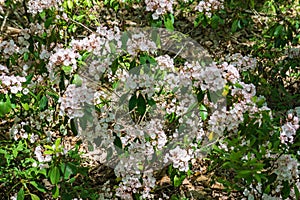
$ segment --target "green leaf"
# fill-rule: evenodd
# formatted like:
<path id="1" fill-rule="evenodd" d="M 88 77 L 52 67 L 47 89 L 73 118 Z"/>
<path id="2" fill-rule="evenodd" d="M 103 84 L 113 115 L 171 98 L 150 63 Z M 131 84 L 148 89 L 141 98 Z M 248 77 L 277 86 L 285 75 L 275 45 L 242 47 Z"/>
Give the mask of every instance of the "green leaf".
<path id="1" fill-rule="evenodd" d="M 204 19 L 203 13 L 200 13 L 197 17 L 194 22 L 194 27 L 198 27 L 199 25 Z"/>
<path id="2" fill-rule="evenodd" d="M 76 124 L 75 119 L 71 119 L 70 122 L 71 130 L 75 137 L 76 135 L 77 137 L 78 133 Z"/>
<path id="3" fill-rule="evenodd" d="M 74 84 L 77 86 L 81 86 L 82 85 L 82 81 L 81 77 L 77 74 L 75 74 L 72 82 Z"/>
<path id="4" fill-rule="evenodd" d="M 115 134 L 114 145 L 120 148 L 121 150 L 122 148 L 122 142 L 120 138 L 116 135 Z"/>
<path id="5" fill-rule="evenodd" d="M 40 200 L 40 199 L 37 195 L 33 194 L 30 194 L 32 200 Z"/>
<path id="6" fill-rule="evenodd" d="M 271 192 L 270 186 L 269 184 L 264 191 L 264 193 L 269 194 L 270 190 Z"/>
<path id="7" fill-rule="evenodd" d="M 58 149 L 61 143 L 61 138 L 57 138 L 55 142 L 56 151 Z"/>
<path id="8" fill-rule="evenodd" d="M 92 7 L 93 6 L 91 0 L 86 0 L 85 2 L 88 7 Z"/>
<path id="9" fill-rule="evenodd" d="M 144 95 L 139 94 L 139 96 L 137 100 L 137 112 L 142 116 L 145 114 L 146 110 L 146 101 L 143 96 Z"/>
<path id="10" fill-rule="evenodd" d="M 41 192 L 46 193 L 47 192 L 43 185 L 40 184 L 35 181 L 30 181 L 30 184 L 34 186 L 35 188 Z"/>
<path id="11" fill-rule="evenodd" d="M 60 178 L 60 172 L 58 167 L 56 166 L 52 167 L 49 171 L 49 174 L 48 175 L 50 178 L 50 182 L 54 185 L 58 183 Z"/>
<path id="12" fill-rule="evenodd" d="M 68 164 L 62 163 L 61 163 L 60 167 L 61 165 L 61 170 L 64 176 L 64 180 L 65 178 L 66 180 L 70 178 L 70 177 L 73 173 L 73 171 L 69 164 L 67 163 Z"/>
<path id="13" fill-rule="evenodd" d="M 135 94 L 133 95 L 132 95 L 129 101 L 129 112 L 131 112 L 137 105 L 137 99 Z"/>
<path id="14" fill-rule="evenodd" d="M 179 197 L 177 195 L 173 194 L 171 197 L 171 200 L 179 200 Z"/>
<path id="15" fill-rule="evenodd" d="M 202 104 L 200 106 L 200 115 L 203 121 L 205 121 L 206 120 L 208 116 L 208 112 L 206 107 Z"/>
<path id="16" fill-rule="evenodd" d="M 185 178 L 185 175 L 181 175 L 179 178 L 177 175 L 175 175 L 173 181 L 174 188 L 175 187 L 179 187 L 182 183 Z"/>
<path id="17" fill-rule="evenodd" d="M 213 15 L 213 17 L 211 19 L 211 25 L 213 29 L 217 29 L 219 25 L 219 20 L 220 20 L 219 16 L 215 15 Z"/>
<path id="18" fill-rule="evenodd" d="M 17 200 L 24 200 L 24 196 L 25 198 L 23 187 L 22 187 L 17 194 Z"/>
<path id="19" fill-rule="evenodd" d="M 45 109 L 48 104 L 48 99 L 45 95 L 40 99 L 39 104 L 39 109 L 42 111 Z"/>
<path id="20" fill-rule="evenodd" d="M 82 19 L 87 15 L 82 15 L 76 16 L 74 15 L 73 17 L 75 21 L 80 21 L 78 22 L 82 21 Z"/>
<path id="21" fill-rule="evenodd" d="M 58 198 L 59 196 L 59 188 L 56 184 L 52 191 L 52 194 L 53 198 Z"/>
<path id="22" fill-rule="evenodd" d="M 25 111 L 28 111 L 29 110 L 29 106 L 28 103 L 21 103 L 21 104 Z"/>
<path id="23" fill-rule="evenodd" d="M 66 73 L 64 74 L 70 74 L 72 71 L 72 66 L 62 66 L 62 70 Z"/>
<path id="24" fill-rule="evenodd" d="M 237 19 L 233 21 L 231 28 L 231 32 L 233 32 L 233 33 L 237 31 L 239 22 L 239 19 Z"/>
<path id="25" fill-rule="evenodd" d="M 129 38 L 127 32 L 124 32 L 121 37 L 122 44 L 121 48 L 125 50 L 127 49 L 127 42 Z"/>
<path id="26" fill-rule="evenodd" d="M 50 155 L 54 154 L 54 151 L 50 150 L 47 150 L 45 151 L 44 152 L 45 155 Z"/>
<path id="27" fill-rule="evenodd" d="M 284 181 L 283 183 L 283 187 L 281 192 L 283 199 L 284 199 L 288 198 L 290 194 L 291 188 L 288 181 Z"/>
<path id="28" fill-rule="evenodd" d="M 174 21 L 174 17 L 171 13 L 169 16 L 170 17 L 165 17 L 164 20 L 164 24 L 167 30 L 174 31 L 174 25 L 173 27 Z"/>
<path id="29" fill-rule="evenodd" d="M 24 61 L 28 61 L 29 56 L 29 52 L 25 52 L 23 56 L 24 57 Z"/>
<path id="30" fill-rule="evenodd" d="M 67 4 L 68 8 L 72 10 L 73 8 L 73 0 L 67 0 Z"/>
<path id="31" fill-rule="evenodd" d="M 242 171 L 238 171 L 238 176 L 244 178 L 251 176 L 253 172 L 252 170 L 240 170 Z"/>
<path id="32" fill-rule="evenodd" d="M 6 102 L 0 102 L 0 117 L 6 115 L 4 114 L 8 114 L 11 110 L 12 106 L 9 99 L 7 99 Z"/>
<path id="33" fill-rule="evenodd" d="M 47 19 L 44 23 L 45 28 L 48 29 L 51 24 L 52 24 L 53 18 L 54 17 L 51 17 L 47 18 Z"/>
<path id="34" fill-rule="evenodd" d="M 295 183 L 294 188 L 296 199 L 300 199 L 300 193 L 298 188 L 296 184 Z"/>
<path id="35" fill-rule="evenodd" d="M 53 150 L 52 146 L 48 145 L 44 145 L 43 147 L 50 150 Z"/>
<path id="36" fill-rule="evenodd" d="M 283 25 L 278 25 L 280 26 L 277 26 L 274 32 L 274 36 L 276 37 L 282 35 L 284 29 Z"/>
<path id="37" fill-rule="evenodd" d="M 256 173 L 257 174 L 254 174 L 255 179 L 259 182 L 257 183 L 261 183 L 261 179 L 260 175 Z"/>

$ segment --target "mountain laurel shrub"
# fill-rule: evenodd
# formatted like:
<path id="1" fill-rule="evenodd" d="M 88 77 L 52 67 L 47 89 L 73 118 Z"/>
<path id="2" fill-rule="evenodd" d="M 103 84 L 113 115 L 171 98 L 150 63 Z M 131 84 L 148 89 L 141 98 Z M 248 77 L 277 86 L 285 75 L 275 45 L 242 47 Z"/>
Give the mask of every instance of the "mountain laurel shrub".
<path id="1" fill-rule="evenodd" d="M 299 100 L 299 11 L 299 1 L 284 1 L 174 0 L 119 1 L 115 0 L 95 1 L 87 0 L 0 0 L 1 35 L 0 42 L 0 194 L 5 199 L 188 199 L 188 195 L 178 192 L 184 181 L 194 175 L 193 167 L 197 159 L 209 160 L 208 171 L 214 174 L 209 184 L 220 183 L 227 194 L 236 193 L 239 199 L 300 199 L 299 162 L 300 151 L 299 128 L 300 105 Z M 184 43 L 194 31 L 203 31 L 210 30 L 219 39 L 247 33 L 246 43 L 253 44 L 250 48 L 241 49 L 238 45 L 234 51 L 224 50 L 221 55 L 202 56 L 211 49 L 196 51 L 198 47 L 195 43 Z M 109 166 L 104 173 L 105 180 L 99 180 L 91 175 L 93 168 L 91 161 Z M 173 191 L 163 192 L 158 182 L 159 174 L 163 174 L 165 169 Z M 173 44 L 163 43 L 163 37 Z M 184 30 L 182 23 L 187 24 L 188 30 Z M 162 49 L 168 45 L 169 51 Z M 194 45 L 187 49 L 185 45 Z"/>

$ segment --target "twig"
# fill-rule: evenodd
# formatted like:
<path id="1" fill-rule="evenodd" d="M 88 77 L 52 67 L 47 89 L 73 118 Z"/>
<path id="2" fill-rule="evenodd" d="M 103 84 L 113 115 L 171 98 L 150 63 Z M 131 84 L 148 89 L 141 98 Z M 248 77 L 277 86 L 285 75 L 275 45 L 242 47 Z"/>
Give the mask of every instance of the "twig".
<path id="1" fill-rule="evenodd" d="M 3 32 L 4 27 L 6 23 L 7 18 L 10 12 L 11 11 L 8 11 L 5 16 L 1 26 L 0 31 Z"/>
<path id="2" fill-rule="evenodd" d="M 92 30 L 83 24 L 74 20 L 70 18 L 68 18 L 68 19 L 77 24 L 80 25 L 92 33 L 96 32 Z"/>

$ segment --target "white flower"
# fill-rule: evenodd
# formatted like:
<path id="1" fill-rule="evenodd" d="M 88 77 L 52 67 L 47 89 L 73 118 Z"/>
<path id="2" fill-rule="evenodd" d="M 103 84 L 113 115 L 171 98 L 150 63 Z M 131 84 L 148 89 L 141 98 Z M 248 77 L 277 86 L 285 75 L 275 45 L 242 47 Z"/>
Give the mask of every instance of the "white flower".
<path id="1" fill-rule="evenodd" d="M 21 88 L 16 86 L 13 86 L 9 89 L 12 91 L 10 92 L 14 94 L 18 93 L 19 90 L 21 90 Z"/>
<path id="2" fill-rule="evenodd" d="M 168 162 L 168 160 L 171 160 L 173 164 L 174 168 L 178 168 L 181 171 L 188 171 L 189 167 L 188 165 L 188 161 L 192 158 L 185 149 L 181 149 L 178 145 L 175 149 L 170 150 L 169 154 L 167 154 L 164 160 L 164 162 Z"/>
<path id="3" fill-rule="evenodd" d="M 29 93 L 29 89 L 28 88 L 24 88 L 22 92 L 23 92 L 24 95 L 27 95 Z"/>

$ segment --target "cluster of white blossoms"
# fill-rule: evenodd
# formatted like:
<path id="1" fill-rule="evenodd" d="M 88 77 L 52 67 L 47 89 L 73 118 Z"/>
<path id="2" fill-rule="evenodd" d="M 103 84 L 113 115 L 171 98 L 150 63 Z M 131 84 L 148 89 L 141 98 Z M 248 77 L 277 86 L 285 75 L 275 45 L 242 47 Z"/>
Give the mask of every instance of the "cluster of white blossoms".
<path id="1" fill-rule="evenodd" d="M 123 199 L 128 199 L 128 200 L 132 199 L 133 194 L 137 193 L 139 192 L 142 196 L 143 199 L 152 199 L 154 194 L 150 194 L 150 192 L 155 186 L 156 179 L 153 177 L 152 173 L 145 173 L 142 178 L 128 175 L 123 178 L 123 181 L 116 190 L 116 196 L 122 197 L 120 198 Z"/>
<path id="2" fill-rule="evenodd" d="M 41 146 L 37 146 L 35 149 L 34 154 L 35 152 L 35 155 L 39 162 L 50 162 L 52 160 L 52 156 L 47 154 L 48 155 L 44 155 L 43 152 L 43 148 Z"/>
<path id="3" fill-rule="evenodd" d="M 92 105 L 94 104 L 94 96 L 93 94 L 87 86 L 83 84 L 82 86 L 78 87 L 74 84 L 69 84 L 63 96 L 59 98 L 60 106 L 60 115 L 66 115 L 70 117 L 71 118 L 82 117 L 84 114 L 84 107 L 85 103 Z"/>
<path id="4" fill-rule="evenodd" d="M 15 53 L 18 53 L 19 51 L 19 47 L 15 44 L 14 40 L 7 41 L 5 40 L 0 43 L 0 51 L 6 59 L 7 58 L 8 58 Z"/>
<path id="5" fill-rule="evenodd" d="M 239 72 L 251 70 L 255 69 L 257 65 L 257 61 L 256 58 L 252 58 L 251 56 L 243 56 L 243 55 L 239 53 L 235 53 L 235 54 L 225 56 L 227 57 L 224 59 L 239 70 Z"/>
<path id="6" fill-rule="evenodd" d="M 117 190 L 117 195 L 124 199 L 131 199 L 134 193 L 139 193 L 148 198 L 152 197 L 149 192 L 155 185 L 155 178 L 150 178 L 147 185 L 144 175 L 146 169 L 154 169 L 153 160 L 161 159 L 161 163 L 155 162 L 159 167 L 172 163 L 174 167 L 182 171 L 188 171 L 190 160 L 195 157 L 195 152 L 189 149 L 193 145 L 183 148 L 174 144 L 181 139 L 182 135 L 186 135 L 192 132 L 198 140 L 202 140 L 206 132 L 213 132 L 220 136 L 226 131 L 236 132 L 239 126 L 244 120 L 244 115 L 247 111 L 250 115 L 269 109 L 265 107 L 257 107 L 253 99 L 256 93 L 254 84 L 242 83 L 239 73 L 254 63 L 252 59 L 244 57 L 241 63 L 234 59 L 240 55 L 237 54 L 230 60 L 219 65 L 213 63 L 205 67 L 201 66 L 196 62 L 187 63 L 175 69 L 173 59 L 167 55 L 156 57 L 157 65 L 152 64 L 134 68 L 129 71 L 120 67 L 116 72 L 112 74 L 111 66 L 114 56 L 124 50 L 120 41 L 121 35 L 118 29 L 108 29 L 104 27 L 99 27 L 97 33 L 81 40 L 72 40 L 71 45 L 72 52 L 87 51 L 97 57 L 89 63 L 86 73 L 96 82 L 100 80 L 102 74 L 108 75 L 109 81 L 113 81 L 113 76 L 118 78 L 119 84 L 114 92 L 109 95 L 101 91 L 94 93 L 87 88 L 84 83 L 80 88 L 73 84 L 68 86 L 63 97 L 59 101 L 61 105 L 60 114 L 69 116 L 71 118 L 84 116 L 83 107 L 85 103 L 92 104 L 100 104 L 104 98 L 110 101 L 109 108 L 101 108 L 101 112 L 96 116 L 94 129 L 96 134 L 85 134 L 86 138 L 92 142 L 98 141 L 97 146 L 104 152 L 109 149 L 114 151 L 112 158 L 118 158 L 118 162 L 103 160 L 108 165 L 113 164 L 115 174 L 122 179 Z M 238 84 L 228 87 L 233 97 L 233 104 L 227 109 L 213 109 L 208 121 L 208 129 L 203 129 L 203 124 L 200 118 L 195 121 L 185 118 L 185 113 L 187 113 L 195 99 L 192 92 L 188 95 L 175 88 L 184 88 L 188 90 L 194 86 L 212 92 L 224 91 L 224 86 L 229 82 Z M 156 108 L 148 112 L 149 104 L 146 108 L 148 113 L 136 124 L 128 112 L 128 103 L 133 91 L 137 91 L 141 94 L 151 96 L 156 104 Z M 128 34 L 126 49 L 133 58 L 143 52 L 155 53 L 157 48 L 155 44 L 145 32 Z M 168 127 L 164 117 L 173 114 L 179 118 L 178 123 L 185 126 Z M 164 151 L 170 143 L 172 148 L 163 158 L 158 156 L 157 150 Z M 204 104 L 212 109 L 216 106 L 213 102 Z M 120 140 L 120 147 L 114 144 L 116 138 Z M 121 107 L 124 103 L 126 108 L 123 112 Z M 62 65 L 65 60 L 62 59 L 58 65 Z M 195 113 L 190 113 L 189 117 L 193 118 Z M 162 94 L 156 94 L 162 89 Z M 121 96 L 123 104 L 119 103 Z M 126 147 L 126 153 L 122 152 Z M 152 117 L 163 116 L 156 118 Z"/>
<path id="7" fill-rule="evenodd" d="M 228 62 L 223 62 L 220 66 L 220 67 L 223 71 L 223 77 L 228 81 L 234 84 L 238 81 L 240 80 L 240 74 L 238 70 L 234 65 L 230 64 L 226 63 Z"/>
<path id="8" fill-rule="evenodd" d="M 142 90 L 144 92 L 149 95 L 150 98 L 154 93 L 154 89 L 155 83 L 154 77 L 146 73 L 142 74 L 140 74 L 126 73 L 125 70 L 121 79 L 123 81 L 125 81 L 125 86 L 127 90 L 133 91 L 136 89 Z"/>
<path id="9" fill-rule="evenodd" d="M 12 75 L 8 75 L 5 73 L 9 73 L 9 72 L 6 66 L 0 64 L 0 93 L 7 94 L 9 91 L 13 94 L 15 94 L 21 91 L 22 91 L 22 83 L 26 82 L 26 78 L 24 77 Z"/>
<path id="10" fill-rule="evenodd" d="M 150 136 L 151 140 L 150 146 L 155 147 L 159 150 L 161 150 L 167 143 L 168 142 L 167 137 L 165 133 L 163 125 L 163 121 L 158 119 L 153 119 L 146 125 L 145 129 L 145 133 Z M 154 155 L 152 151 L 150 155 Z M 154 149 L 153 150 L 154 152 Z"/>
<path id="11" fill-rule="evenodd" d="M 283 182 L 288 181 L 288 184 L 293 185 L 298 188 L 298 191 L 300 189 L 299 174 L 300 176 L 299 171 L 298 169 L 300 165 L 299 166 L 298 160 L 290 155 L 281 155 L 275 162 L 275 166 L 272 172 L 276 174 L 277 176 L 275 180 L 273 181 L 274 187 L 270 192 L 269 194 L 265 194 L 263 190 L 262 189 L 262 185 L 261 183 L 255 184 L 257 185 L 251 184 L 248 189 L 247 187 L 243 193 L 247 198 L 248 199 L 254 199 L 263 196 L 263 199 L 271 199 L 269 200 L 275 199 L 273 200 L 283 199 L 281 192 L 284 187 Z M 296 196 L 294 187 L 290 187 L 290 199 L 296 199 Z M 247 200 L 244 197 L 243 200 Z"/>
<path id="12" fill-rule="evenodd" d="M 194 157 L 192 151 L 188 151 L 185 149 L 181 149 L 178 145 L 176 148 L 169 151 L 169 153 L 167 153 L 164 159 L 165 164 L 166 163 L 170 161 L 172 162 L 174 168 L 178 168 L 180 171 L 184 171 L 187 172 L 189 168 L 189 161 Z"/>
<path id="13" fill-rule="evenodd" d="M 94 33 L 80 40 L 76 40 L 74 39 L 70 42 L 70 46 L 75 50 L 79 51 L 82 50 L 86 50 L 89 52 L 91 52 L 96 55 L 103 56 L 112 54 L 111 45 L 115 44 L 116 45 L 116 49 L 121 49 L 122 42 L 121 39 L 121 33 L 118 27 L 114 27 L 113 29 L 108 29 L 107 27 L 103 26 L 99 26 L 98 28 L 97 26 L 96 34 Z"/>
<path id="14" fill-rule="evenodd" d="M 127 42 L 127 51 L 130 55 L 135 56 L 140 52 L 147 52 L 154 53 L 157 48 L 157 47 L 154 41 L 150 40 L 149 37 L 148 33 L 138 32 L 140 33 L 133 33 Z"/>
<path id="15" fill-rule="evenodd" d="M 55 53 L 52 54 L 49 59 L 49 63 L 47 67 L 48 67 L 48 71 L 51 72 L 55 66 L 72 66 L 72 69 L 70 73 L 74 72 L 77 68 L 77 61 L 76 59 L 80 56 L 78 52 L 76 52 L 72 49 L 69 49 L 55 48 Z"/>
<path id="16" fill-rule="evenodd" d="M 247 84 L 243 82 L 238 82 L 241 87 L 231 86 L 231 94 L 237 102 L 234 102 L 232 106 L 231 105 L 227 111 L 225 107 L 222 109 L 218 109 L 212 113 L 208 122 L 209 126 L 209 130 L 219 135 L 223 134 L 225 130 L 234 132 L 238 131 L 239 124 L 244 121 L 244 116 L 243 118 L 244 113 L 248 112 L 250 117 L 255 117 L 255 113 L 260 113 L 263 111 L 271 111 L 267 106 L 258 107 L 255 102 L 251 99 L 256 95 L 256 87 L 252 84 Z M 262 115 L 260 118 L 256 118 L 257 122 L 261 125 Z"/>
<path id="17" fill-rule="evenodd" d="M 0 43 L 0 51 L 4 57 L 6 59 L 15 54 L 24 55 L 24 53 L 29 52 L 29 50 L 30 42 L 28 41 L 30 37 L 30 35 L 35 35 L 42 36 L 44 33 L 51 34 L 51 29 L 46 29 L 43 24 L 36 23 L 36 24 L 31 23 L 28 28 L 22 29 L 18 35 L 17 40 L 10 40 L 8 41 L 4 40 L 4 41 Z M 43 57 L 49 57 L 49 51 L 46 56 L 45 53 L 45 45 L 42 45 L 43 52 L 40 54 L 44 54 Z M 24 60 L 18 60 L 18 64 L 20 65 L 24 65 Z"/>
<path id="18" fill-rule="evenodd" d="M 274 173 L 277 174 L 277 180 L 282 181 L 296 181 L 299 177 L 299 172 L 298 167 L 300 166 L 296 158 L 295 158 L 290 155 L 281 155 L 276 162 L 277 167 L 275 168 Z"/>
<path id="19" fill-rule="evenodd" d="M 64 1 L 60 0 L 29 0 L 27 5 L 28 7 L 28 12 L 34 14 L 40 13 L 44 10 L 51 8 L 54 8 L 59 9 L 59 7 L 62 3 Z"/>
<path id="20" fill-rule="evenodd" d="M 200 1 L 198 5 L 195 8 L 195 10 L 200 12 L 204 12 L 207 17 L 211 17 L 213 12 L 217 10 L 225 8 L 224 7 L 224 0 L 204 0 Z"/>
<path id="21" fill-rule="evenodd" d="M 223 77 L 222 79 L 222 70 L 217 67 L 217 66 L 213 64 L 213 65 L 210 66 L 203 69 L 203 70 L 199 75 L 200 80 L 203 80 L 202 84 L 200 84 L 201 89 L 203 90 L 218 91 L 223 90 L 224 87 L 226 83 L 226 79 L 225 81 Z"/>
<path id="22" fill-rule="evenodd" d="M 298 128 L 299 130 L 299 120 L 297 116 L 295 116 L 291 113 L 289 113 L 288 116 L 288 122 L 286 123 L 281 127 L 280 138 L 281 143 L 286 144 L 286 145 L 290 144 L 294 142 L 294 137 L 296 136 L 296 132 Z"/>
<path id="23" fill-rule="evenodd" d="M 211 63 L 209 66 L 203 67 L 197 62 L 195 63 L 190 63 L 186 62 L 184 65 L 180 75 L 185 77 L 194 81 L 194 86 L 196 87 L 200 87 L 202 91 L 203 90 L 208 90 L 213 92 L 217 92 L 218 91 L 223 90 L 224 87 L 226 83 L 226 79 L 224 79 L 222 75 L 223 73 L 222 69 L 220 69 L 216 63 Z"/>
<path id="24" fill-rule="evenodd" d="M 146 6 L 146 11 L 154 11 L 153 15 L 152 13 L 152 18 L 155 20 L 159 18 L 159 16 L 163 15 L 168 12 L 173 13 L 173 8 L 174 0 L 145 0 Z"/>

